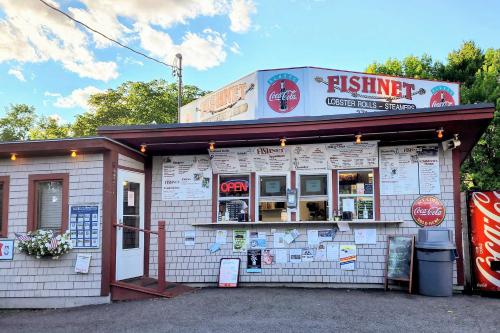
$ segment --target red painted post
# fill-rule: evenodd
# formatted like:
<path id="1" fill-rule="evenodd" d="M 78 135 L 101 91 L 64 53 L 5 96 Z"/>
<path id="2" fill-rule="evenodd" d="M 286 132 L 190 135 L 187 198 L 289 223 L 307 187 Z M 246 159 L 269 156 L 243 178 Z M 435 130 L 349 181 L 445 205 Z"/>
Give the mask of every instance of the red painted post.
<path id="1" fill-rule="evenodd" d="M 166 284 L 165 277 L 166 261 L 165 250 L 166 235 L 165 228 L 165 221 L 159 221 L 158 224 L 158 290 L 162 293 L 165 289 L 165 282 Z"/>

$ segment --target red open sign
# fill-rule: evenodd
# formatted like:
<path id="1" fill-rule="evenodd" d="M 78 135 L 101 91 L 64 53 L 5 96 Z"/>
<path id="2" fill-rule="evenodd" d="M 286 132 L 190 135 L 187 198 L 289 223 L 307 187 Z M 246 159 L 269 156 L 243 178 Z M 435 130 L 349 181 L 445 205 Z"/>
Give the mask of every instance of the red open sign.
<path id="1" fill-rule="evenodd" d="M 220 184 L 220 190 L 222 193 L 239 192 L 247 192 L 248 190 L 248 181 L 244 180 L 229 180 L 231 181 L 226 181 Z"/>

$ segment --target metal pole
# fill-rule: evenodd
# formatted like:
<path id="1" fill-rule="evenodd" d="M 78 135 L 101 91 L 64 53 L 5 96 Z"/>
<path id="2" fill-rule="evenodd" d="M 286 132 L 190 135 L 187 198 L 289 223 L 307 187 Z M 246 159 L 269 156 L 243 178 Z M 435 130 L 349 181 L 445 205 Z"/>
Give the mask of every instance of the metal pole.
<path id="1" fill-rule="evenodd" d="M 182 54 L 179 53 L 175 55 L 178 59 L 177 71 L 178 81 L 178 105 L 177 122 L 180 123 L 180 115 L 182 103 Z"/>

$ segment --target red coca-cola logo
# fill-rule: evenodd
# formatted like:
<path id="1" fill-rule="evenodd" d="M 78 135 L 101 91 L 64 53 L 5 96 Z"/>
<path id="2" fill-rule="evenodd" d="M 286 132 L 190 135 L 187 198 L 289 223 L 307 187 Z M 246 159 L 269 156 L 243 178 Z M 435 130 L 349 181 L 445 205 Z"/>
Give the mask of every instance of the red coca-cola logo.
<path id="1" fill-rule="evenodd" d="M 292 111 L 298 104 L 300 100 L 300 91 L 297 83 L 299 79 L 290 74 L 282 73 L 274 76 L 267 81 L 270 85 L 267 91 L 266 97 L 269 107 L 274 111 L 278 113 L 287 113 Z"/>
<path id="2" fill-rule="evenodd" d="M 489 291 L 500 291 L 500 271 L 493 267 L 494 262 L 497 266 L 500 259 L 500 191 L 489 191 L 485 192 L 473 192 L 469 201 L 470 213 L 471 241 L 473 253 L 474 286 L 479 289 Z"/>
<path id="3" fill-rule="evenodd" d="M 438 86 L 431 89 L 431 91 L 432 95 L 430 99 L 430 107 L 439 107 L 454 106 L 455 104 L 454 97 L 453 99 L 453 94 L 454 94 L 452 90 L 446 86 Z"/>
<path id="4" fill-rule="evenodd" d="M 413 203 L 411 209 L 411 214 L 414 221 L 420 226 L 425 227 L 432 226 L 436 226 L 440 225 L 443 221 L 445 216 L 445 207 L 443 203 L 437 198 L 433 196 L 423 196 L 416 199 Z"/>

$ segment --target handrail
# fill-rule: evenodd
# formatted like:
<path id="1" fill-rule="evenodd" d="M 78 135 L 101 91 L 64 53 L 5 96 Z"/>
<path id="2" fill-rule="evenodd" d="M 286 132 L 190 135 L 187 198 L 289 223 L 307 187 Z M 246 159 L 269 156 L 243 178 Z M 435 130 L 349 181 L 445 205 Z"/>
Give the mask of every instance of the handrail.
<path id="1" fill-rule="evenodd" d="M 165 289 L 166 283 L 165 279 L 166 259 L 165 251 L 166 247 L 166 237 L 165 224 L 166 224 L 164 220 L 159 220 L 158 223 L 158 231 L 154 231 L 125 225 L 124 224 L 114 223 L 112 227 L 118 228 L 122 228 L 142 232 L 150 234 L 154 234 L 158 236 L 158 283 L 157 290 L 162 293 Z"/>

